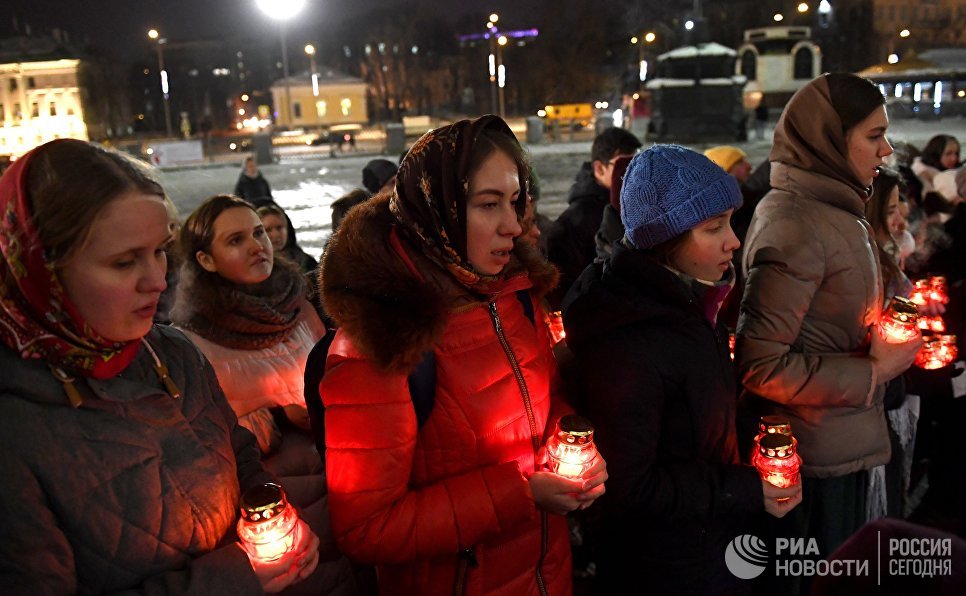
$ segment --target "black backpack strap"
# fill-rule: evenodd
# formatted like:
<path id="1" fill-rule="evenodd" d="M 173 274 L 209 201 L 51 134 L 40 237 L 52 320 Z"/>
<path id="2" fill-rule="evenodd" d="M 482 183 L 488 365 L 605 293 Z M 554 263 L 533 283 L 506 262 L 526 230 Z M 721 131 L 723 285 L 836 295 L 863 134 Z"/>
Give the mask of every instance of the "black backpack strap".
<path id="1" fill-rule="evenodd" d="M 428 419 L 432 411 L 435 400 L 435 394 L 437 381 L 435 355 L 432 349 L 425 352 L 422 360 L 409 375 L 407 380 L 416 415 L 418 427 L 421 428 Z"/>
<path id="2" fill-rule="evenodd" d="M 531 323 L 535 325 L 535 315 L 533 302 L 529 290 L 526 289 L 515 291 L 516 297 L 523 307 L 524 313 Z"/>
<path id="3" fill-rule="evenodd" d="M 325 373 L 327 355 L 336 333 L 336 329 L 327 329 L 326 333 L 320 339 L 309 353 L 304 373 L 304 386 L 303 393 L 310 420 L 313 435 L 319 455 L 325 456 L 325 431 L 324 420 L 325 408 L 319 390 L 320 383 Z"/>

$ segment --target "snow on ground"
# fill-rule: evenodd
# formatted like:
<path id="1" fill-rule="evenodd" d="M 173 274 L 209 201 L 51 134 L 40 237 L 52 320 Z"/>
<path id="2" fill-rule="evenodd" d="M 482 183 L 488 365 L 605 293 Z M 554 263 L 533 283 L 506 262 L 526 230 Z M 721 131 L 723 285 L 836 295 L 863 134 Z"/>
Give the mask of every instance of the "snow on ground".
<path id="1" fill-rule="evenodd" d="M 369 160 L 381 156 L 374 153 L 350 154 L 330 157 L 326 154 L 284 158 L 280 163 L 262 166 L 262 173 L 270 182 L 275 200 L 287 211 L 298 231 L 299 244 L 311 255 L 318 257 L 331 229 L 331 203 L 346 193 L 361 185 L 361 170 Z M 541 179 L 540 211 L 554 219 L 566 206 L 567 192 L 582 162 L 589 159 L 591 139 L 588 133 L 578 133 L 578 140 L 538 144 L 527 146 L 533 165 Z M 215 194 L 232 192 L 241 169 L 233 165 L 216 165 L 206 167 L 159 171 L 159 178 L 184 218 L 204 199 Z M 934 135 L 947 133 L 966 141 L 966 118 L 948 118 L 934 121 L 894 120 L 890 126 L 889 137 L 891 141 L 909 143 L 920 148 Z M 747 153 L 751 162 L 756 164 L 767 158 L 772 142 L 771 131 L 767 131 L 765 139 L 734 143 Z M 702 151 L 718 143 L 690 144 L 694 150 Z"/>

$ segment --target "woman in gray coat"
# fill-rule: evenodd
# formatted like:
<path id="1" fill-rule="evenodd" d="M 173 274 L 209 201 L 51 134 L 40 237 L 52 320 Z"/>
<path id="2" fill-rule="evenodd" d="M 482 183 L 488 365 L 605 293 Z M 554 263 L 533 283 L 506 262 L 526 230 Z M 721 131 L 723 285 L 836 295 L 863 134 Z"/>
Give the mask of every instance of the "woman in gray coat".
<path id="1" fill-rule="evenodd" d="M 747 235 L 743 263 L 747 278 L 737 332 L 737 364 L 745 392 L 741 402 L 746 441 L 754 435 L 750 425 L 762 414 L 777 414 L 790 419 L 803 461 L 803 504 L 789 517 L 796 521 L 798 532 L 816 540 L 822 557 L 826 556 L 865 522 L 869 470 L 890 460 L 890 448 L 883 406 L 884 384 L 909 368 L 922 339 L 898 345 L 885 343 L 873 327 L 880 316 L 882 284 L 874 233 L 863 215 L 879 167 L 893 151 L 885 136 L 888 123 L 883 97 L 874 84 L 850 74 L 824 74 L 809 83 L 793 96 L 777 124 L 771 156 L 771 190 L 757 207 Z"/>
<path id="2" fill-rule="evenodd" d="M 311 574 L 318 563 L 318 540 L 302 521 L 296 547 L 274 563 L 251 561 L 234 536 L 241 492 L 271 479 L 260 466 L 255 438 L 239 426 L 220 389 L 211 366 L 178 330 L 152 325 L 159 298 L 165 287 L 166 249 L 171 237 L 163 190 L 134 161 L 80 140 L 58 140 L 38 147 L 16 162 L 0 180 L 0 371 L 0 397 L 5 411 L 0 420 L 0 467 L 3 471 L 4 515 L 0 516 L 0 594 L 178 593 L 243 595 L 279 591 Z"/>

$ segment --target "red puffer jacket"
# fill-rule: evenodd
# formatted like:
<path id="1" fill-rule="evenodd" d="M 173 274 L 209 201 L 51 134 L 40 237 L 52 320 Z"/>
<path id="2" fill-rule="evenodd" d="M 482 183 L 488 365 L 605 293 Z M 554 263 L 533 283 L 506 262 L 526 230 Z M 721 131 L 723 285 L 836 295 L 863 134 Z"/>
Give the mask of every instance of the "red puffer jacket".
<path id="1" fill-rule="evenodd" d="M 540 314 L 532 324 L 515 292 L 529 288 L 537 295 L 553 283 L 554 272 L 537 259 L 522 265 L 487 302 L 475 301 L 419 257 L 408 252 L 395 235 L 385 201 L 376 200 L 353 211 L 327 250 L 321 283 L 326 306 L 341 328 L 330 349 L 321 391 L 326 408 L 326 462 L 333 529 L 341 548 L 352 558 L 379 566 L 380 591 L 385 594 L 570 594 L 571 568 L 566 519 L 536 510 L 526 477 L 535 470 L 535 456 L 563 408 L 556 396 L 556 370 L 545 325 Z M 435 352 L 437 380 L 433 409 L 425 424 L 418 428 L 406 375 L 429 348 Z M 391 241 L 373 244 L 373 238 L 387 238 Z"/>

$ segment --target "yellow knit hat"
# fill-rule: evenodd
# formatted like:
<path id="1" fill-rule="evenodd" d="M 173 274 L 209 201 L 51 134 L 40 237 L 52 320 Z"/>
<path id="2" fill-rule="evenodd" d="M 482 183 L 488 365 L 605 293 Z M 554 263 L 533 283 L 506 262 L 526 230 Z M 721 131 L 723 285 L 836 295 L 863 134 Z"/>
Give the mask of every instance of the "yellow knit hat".
<path id="1" fill-rule="evenodd" d="M 704 155 L 720 167 L 727 172 L 736 164 L 747 157 L 746 153 L 737 147 L 724 145 L 710 148 L 704 152 Z"/>

